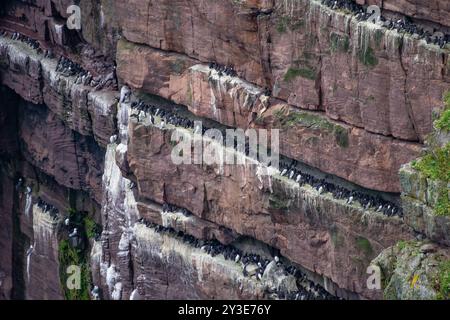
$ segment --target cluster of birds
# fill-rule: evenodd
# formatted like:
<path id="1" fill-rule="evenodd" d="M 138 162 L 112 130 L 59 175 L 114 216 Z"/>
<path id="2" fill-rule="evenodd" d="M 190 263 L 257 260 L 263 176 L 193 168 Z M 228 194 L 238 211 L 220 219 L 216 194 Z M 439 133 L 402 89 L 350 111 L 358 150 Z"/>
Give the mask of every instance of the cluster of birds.
<path id="1" fill-rule="evenodd" d="M 402 208 L 391 202 L 385 200 L 380 197 L 367 194 L 361 191 L 350 190 L 341 186 L 334 184 L 323 179 L 319 179 L 298 169 L 298 162 L 294 160 L 289 164 L 285 162 L 280 162 L 280 169 L 281 175 L 298 182 L 300 186 L 307 184 L 313 187 L 321 194 L 326 193 L 331 193 L 337 199 L 346 199 L 347 204 L 352 204 L 357 201 L 367 210 L 372 209 L 389 217 L 396 216 L 403 217 L 403 212 Z M 209 128 L 205 126 L 199 127 L 195 127 L 194 121 L 185 118 L 172 111 L 164 110 L 152 105 L 148 105 L 141 101 L 134 101 L 131 105 L 132 109 L 137 109 L 139 112 L 135 114 L 139 121 L 143 121 L 143 119 L 149 118 L 151 123 L 155 125 L 155 120 L 157 116 L 161 118 L 161 126 L 163 127 L 167 124 L 171 124 L 175 126 L 180 126 L 189 129 L 193 129 L 195 133 L 200 133 L 204 134 Z M 245 154 L 251 157 L 248 140 L 245 144 Z M 235 140 L 235 150 L 238 151 L 238 146 Z M 225 131 L 221 134 L 226 135 Z"/>
<path id="2" fill-rule="evenodd" d="M 219 76 L 226 75 L 232 77 L 237 77 L 238 75 L 233 66 L 224 66 L 219 64 L 215 62 L 210 62 L 209 64 L 209 68 L 217 71 Z"/>
<path id="3" fill-rule="evenodd" d="M 56 67 L 56 71 L 62 73 L 67 76 L 85 76 L 85 79 L 89 79 L 88 80 L 92 79 L 92 75 L 81 67 L 80 65 L 63 56 L 60 56 Z M 86 82 L 87 85 L 90 82 Z"/>
<path id="4" fill-rule="evenodd" d="M 385 200 L 380 197 L 371 196 L 361 191 L 352 191 L 341 186 L 336 185 L 323 179 L 319 179 L 309 174 L 303 172 L 298 169 L 298 162 L 294 160 L 289 164 L 285 163 L 280 163 L 280 169 L 281 175 L 289 178 L 295 181 L 301 185 L 307 184 L 315 188 L 320 194 L 325 193 L 332 193 L 335 198 L 340 199 L 346 199 L 348 204 L 352 204 L 357 201 L 367 210 L 371 209 L 389 216 L 396 216 L 403 217 L 403 213 L 402 208 L 391 202 Z M 167 111 L 152 105 L 148 105 L 141 101 L 134 101 L 131 105 L 132 109 L 137 109 L 139 112 L 135 114 L 139 121 L 143 121 L 143 119 L 149 118 L 151 123 L 155 125 L 155 117 L 158 116 L 161 118 L 161 126 L 163 127 L 167 124 L 171 124 L 175 126 L 180 126 L 189 129 L 193 129 L 195 133 L 200 133 L 204 134 L 209 128 L 205 126 L 194 128 L 194 121 L 184 118 L 172 111 Z M 249 145 L 246 140 L 245 147 L 245 154 L 251 157 Z M 235 140 L 235 150 L 239 148 Z M 224 136 L 227 133 L 223 132 Z"/>
<path id="5" fill-rule="evenodd" d="M 59 216 L 59 210 L 52 205 L 46 202 L 39 197 L 37 202 L 37 206 L 44 212 L 49 214 L 52 218 L 54 220 L 56 220 Z"/>
<path id="6" fill-rule="evenodd" d="M 39 42 L 24 35 L 20 33 L 16 32 L 12 33 L 11 34 L 11 39 L 13 40 L 20 41 L 28 45 L 33 49 L 37 50 L 40 49 L 40 45 Z M 5 36 L 9 35 L 8 34 L 6 31 L 2 30 L 0 31 L 0 35 Z"/>
<path id="7" fill-rule="evenodd" d="M 147 119 L 154 125 L 157 117 L 161 118 L 160 126 L 163 128 L 168 124 L 189 129 L 194 129 L 194 121 L 184 118 L 177 114 L 177 113 L 159 108 L 153 105 L 149 105 L 141 101 L 135 101 L 131 103 L 131 108 L 139 111 L 136 113 L 131 115 L 131 117 L 136 117 L 139 122 L 141 122 Z M 202 131 L 203 135 L 208 129 L 204 126 Z"/>
<path id="8" fill-rule="evenodd" d="M 200 134 L 204 135 L 206 131 L 213 128 L 206 126 L 202 123 L 202 126 L 196 125 L 194 121 L 184 117 L 180 115 L 173 111 L 164 110 L 153 105 L 148 105 L 140 100 L 131 103 L 131 108 L 138 111 L 130 116 L 136 118 L 138 122 L 142 122 L 147 118 L 151 124 L 155 125 L 156 121 L 156 117 L 160 117 L 160 122 L 159 127 L 164 128 L 169 124 L 187 129 L 191 129 L 196 134 Z M 248 136 L 246 139 L 244 146 L 246 155 L 249 156 L 255 155 L 250 153 L 250 146 Z M 222 132 L 222 136 L 226 136 L 226 128 L 220 129 L 214 128 Z M 235 141 L 234 149 L 238 151 L 239 147 L 237 141 Z"/>
<path id="9" fill-rule="evenodd" d="M 403 217 L 403 212 L 402 208 L 391 202 L 385 200 L 380 197 L 376 197 L 365 193 L 361 191 L 350 190 L 344 187 L 334 184 L 323 179 L 319 179 L 298 169 L 298 162 L 294 160 L 289 164 L 285 163 L 280 163 L 280 167 L 281 175 L 295 181 L 297 183 L 301 186 L 307 184 L 318 190 L 319 194 L 330 193 L 337 199 L 346 199 L 346 204 L 352 204 L 357 201 L 358 201 L 365 210 L 374 209 L 375 211 L 391 217 L 396 216 Z"/>
<path id="10" fill-rule="evenodd" d="M 70 77 L 76 77 L 75 84 L 89 86 L 93 88 L 97 91 L 111 86 L 115 86 L 116 82 L 115 75 L 114 71 L 106 76 L 101 76 L 101 75 L 94 77 L 91 72 L 83 69 L 80 65 L 65 57 L 61 56 L 56 67 L 56 71 L 61 73 L 65 76 Z"/>
<path id="11" fill-rule="evenodd" d="M 52 58 L 54 57 L 52 51 L 46 49 L 45 51 L 41 48 L 40 43 L 36 40 L 28 37 L 18 32 L 13 32 L 15 33 L 11 33 L 10 38 L 13 40 L 20 41 L 26 44 L 32 49 L 36 50 L 38 54 L 44 54 L 45 59 L 46 58 Z M 8 32 L 4 30 L 0 30 L 0 36 L 6 37 L 8 36 Z"/>
<path id="12" fill-rule="evenodd" d="M 115 71 L 105 76 L 100 76 L 94 77 L 90 72 L 85 70 L 78 64 L 63 56 L 60 56 L 56 69 L 56 71 L 61 73 L 65 76 L 76 76 L 75 83 L 90 86 L 96 90 L 100 90 L 104 88 L 113 87 L 116 85 Z M 37 51 L 38 54 L 43 54 L 45 58 L 53 59 L 55 57 L 52 51 L 49 49 L 42 50 L 38 41 L 17 32 L 11 33 L 11 39 L 25 43 Z M 8 32 L 4 30 L 0 30 L 0 36 L 8 36 Z"/>
<path id="13" fill-rule="evenodd" d="M 408 17 L 395 21 L 386 18 L 380 15 L 380 21 L 383 26 L 391 30 L 396 30 L 399 32 L 408 33 L 413 35 L 417 35 L 420 39 L 424 39 L 428 43 L 434 44 L 444 48 L 450 41 L 450 34 L 446 34 L 439 32 L 432 33 L 414 24 Z M 355 13 L 358 21 L 365 21 L 370 19 L 373 15 L 373 13 L 367 12 L 364 7 L 351 0 L 323 0 L 322 3 L 327 6 L 333 9 L 338 9 L 345 10 Z"/>
<path id="14" fill-rule="evenodd" d="M 162 211 L 163 213 L 170 212 L 179 212 L 183 214 L 183 215 L 187 217 L 192 215 L 192 213 L 188 210 L 184 208 L 178 207 L 174 205 L 166 203 L 164 203 L 162 207 Z"/>
<path id="15" fill-rule="evenodd" d="M 215 62 L 210 62 L 209 64 L 209 68 L 217 71 L 219 77 L 220 77 L 224 75 L 232 77 L 238 77 L 238 74 L 234 67 L 230 66 L 224 66 L 219 64 Z M 272 96 L 272 91 L 267 87 L 265 87 L 264 91 L 264 95 L 268 96 Z"/>
<path id="16" fill-rule="evenodd" d="M 307 278 L 306 274 L 299 270 L 295 266 L 289 265 L 284 265 L 279 257 L 275 256 L 272 261 L 257 254 L 251 253 L 245 253 L 241 250 L 231 245 L 224 245 L 215 239 L 209 240 L 200 240 L 191 235 L 187 234 L 182 231 L 177 231 L 171 227 L 166 227 L 152 223 L 141 217 L 137 222 L 153 229 L 158 233 L 166 233 L 178 238 L 185 243 L 201 250 L 214 257 L 222 254 L 225 260 L 232 261 L 242 266 L 243 274 L 246 278 L 254 276 L 257 280 L 262 280 L 264 272 L 268 265 L 273 261 L 284 270 L 285 275 L 291 275 L 295 277 L 300 289 L 296 292 L 283 292 L 278 290 L 274 292 L 267 292 L 276 295 L 279 299 L 298 300 L 326 300 L 337 299 L 333 295 L 329 294 L 324 288 L 317 284 L 315 284 Z"/>

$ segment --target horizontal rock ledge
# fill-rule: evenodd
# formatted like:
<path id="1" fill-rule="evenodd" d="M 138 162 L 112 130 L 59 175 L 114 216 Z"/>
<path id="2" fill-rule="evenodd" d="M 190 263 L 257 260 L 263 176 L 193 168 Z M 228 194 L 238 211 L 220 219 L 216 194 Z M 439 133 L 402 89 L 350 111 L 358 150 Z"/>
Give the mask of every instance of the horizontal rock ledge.
<path id="1" fill-rule="evenodd" d="M 169 58 L 151 59 L 151 53 L 145 51 L 146 46 L 158 49 L 162 55 L 175 52 L 179 55 L 185 55 L 184 62 L 197 64 L 215 61 L 224 65 L 234 65 L 240 77 L 263 88 L 267 86 L 271 89 L 274 96 L 298 107 L 325 111 L 330 118 L 342 121 L 369 131 L 410 141 L 423 141 L 432 128 L 431 113 L 433 109 L 443 109 L 442 94 L 450 85 L 449 52 L 422 40 L 365 22 L 358 22 L 355 16 L 331 9 L 314 0 L 301 0 L 292 12 L 285 12 L 282 0 L 276 1 L 272 14 L 255 18 L 248 14 L 240 14 L 246 6 L 232 5 L 226 1 L 208 8 L 208 13 L 198 4 L 200 0 L 187 2 L 182 0 L 174 6 L 158 5 L 149 12 L 134 12 L 141 2 L 137 1 L 131 6 L 118 4 L 124 14 L 121 23 L 125 37 L 131 44 L 118 43 L 117 52 L 118 65 L 128 76 L 122 75 L 123 80 L 131 84 L 142 82 L 149 84 L 159 76 L 163 77 L 151 92 L 160 91 L 160 82 L 176 81 L 182 69 L 183 64 L 177 64 L 175 73 L 165 66 Z M 235 24 L 223 28 L 222 24 L 232 20 L 227 15 L 231 15 Z M 171 86 L 176 90 L 187 89 L 179 83 Z M 153 21 L 151 30 L 145 24 L 138 21 Z M 142 45 L 134 51 L 132 43 Z M 241 27 L 241 33 L 234 30 L 235 25 Z M 211 35 L 211 24 L 215 26 Z"/>
<path id="2" fill-rule="evenodd" d="M 327 173 L 335 175 L 367 188 L 387 192 L 400 193 L 398 173 L 399 167 L 417 157 L 422 149 L 420 144 L 372 133 L 360 128 L 331 120 L 323 113 L 307 113 L 264 95 L 263 89 L 236 77 L 219 76 L 217 72 L 204 65 L 199 65 L 193 60 L 183 55 L 170 53 L 121 41 L 118 48 L 118 76 L 127 82 L 130 86 L 143 92 L 158 95 L 185 106 L 197 116 L 214 120 L 228 126 L 245 129 L 251 127 L 270 129 L 281 129 L 280 140 L 280 148 L 283 155 L 303 162 Z M 133 66 L 128 62 L 133 58 Z"/>
<path id="3" fill-rule="evenodd" d="M 0 61 L 1 83 L 9 87 L 26 100 L 36 104 L 45 104 L 70 128 L 85 136 L 93 136 L 100 146 L 105 147 L 109 142 L 109 137 L 115 133 L 115 118 L 118 92 L 109 90 L 95 91 L 89 86 L 75 84 L 76 77 L 67 77 L 56 71 L 57 59 L 49 59 L 37 53 L 24 43 L 6 38 L 0 36 Z"/>
<path id="4" fill-rule="evenodd" d="M 374 292 L 366 289 L 366 269 L 372 259 L 385 248 L 402 239 L 413 239 L 413 231 L 397 218 L 389 218 L 383 215 L 363 210 L 360 206 L 350 206 L 328 194 L 319 195 L 317 191 L 308 186 L 300 187 L 293 182 L 275 176 L 257 177 L 255 165 L 237 166 L 224 165 L 222 175 L 216 166 L 174 165 L 170 157 L 172 146 L 170 142 L 171 129 L 162 130 L 156 127 L 139 124 L 131 120 L 129 126 L 128 163 L 138 183 L 139 196 L 161 203 L 166 202 L 188 209 L 198 217 L 226 227 L 240 234 L 252 237 L 279 249 L 284 256 L 310 270 L 329 278 L 340 287 L 357 293 L 366 297 L 373 297 Z"/>

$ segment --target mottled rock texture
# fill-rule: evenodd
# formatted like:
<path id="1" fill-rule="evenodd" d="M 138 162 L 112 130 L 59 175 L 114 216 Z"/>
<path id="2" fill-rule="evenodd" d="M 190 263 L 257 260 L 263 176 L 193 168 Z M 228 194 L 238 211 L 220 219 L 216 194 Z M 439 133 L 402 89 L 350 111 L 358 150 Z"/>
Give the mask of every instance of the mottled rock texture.
<path id="1" fill-rule="evenodd" d="M 335 295 L 354 298 L 381 298 L 387 295 L 398 298 L 436 298 L 440 289 L 430 285 L 437 273 L 434 262 L 448 259 L 449 223 L 427 211 L 435 199 L 413 172 L 397 170 L 420 155 L 426 138 L 432 131 L 432 113 L 443 109 L 442 94 L 450 88 L 449 50 L 426 44 L 413 37 L 357 21 L 353 16 L 327 8 L 315 0 L 226 0 L 222 1 L 182 0 L 80 1 L 83 29 L 79 32 L 65 28 L 67 0 L 8 1 L 3 5 L 0 26 L 11 32 L 18 31 L 41 41 L 41 45 L 78 62 L 95 75 L 110 73 L 115 60 L 119 81 L 144 96 L 150 95 L 170 109 L 174 103 L 186 106 L 189 115 L 235 128 L 280 128 L 281 153 L 332 176 L 336 176 L 369 189 L 403 195 L 405 219 L 391 218 L 318 192 L 309 186 L 301 187 L 276 174 L 261 177 L 254 163 L 244 166 L 174 165 L 170 158 L 172 128 L 164 130 L 130 120 L 129 104 L 118 104 L 119 92 L 113 88 L 97 91 L 55 71 L 57 59 L 47 59 L 23 43 L 0 36 L 0 82 L 21 97 L 7 91 L 8 102 L 0 105 L 0 218 L 4 227 L 0 233 L 0 298 L 63 299 L 59 244 L 68 235 L 60 221 L 72 212 L 90 217 L 104 228 L 99 240 L 89 239 L 84 252 L 89 258 L 91 276 L 84 285 L 99 285 L 103 299 L 127 299 L 134 297 L 149 299 L 211 298 L 268 299 L 266 288 L 281 285 L 292 288 L 292 280 L 276 276 L 276 269 L 261 281 L 244 277 L 240 268 L 220 256 L 212 257 L 167 234 L 160 234 L 138 222 L 139 217 L 190 234 L 199 239 L 216 239 L 225 244 L 241 244 L 243 238 L 250 239 L 249 251 L 269 247 L 303 269 Z M 388 14 L 405 14 L 428 25 L 448 26 L 449 9 L 445 1 L 359 1 L 379 4 Z M 366 285 L 368 265 L 378 256 L 389 290 L 369 290 Z M 34 204 L 38 196 L 59 209 L 60 217 L 55 221 L 35 207 L 27 215 L 25 186 L 31 186 Z M 160 213 L 164 201 L 192 211 L 192 217 Z M 220 75 L 207 66 L 211 61 L 235 67 L 238 77 Z M 412 241 L 419 232 L 435 247 L 405 249 L 402 241 Z M 419 269 L 420 290 L 410 290 L 410 276 Z M 26 252 L 36 241 L 35 254 L 27 261 Z M 25 184 L 17 189 L 18 178 L 23 176 Z"/>
<path id="2" fill-rule="evenodd" d="M 373 261 L 373 265 L 379 266 L 381 270 L 383 278 L 384 299 L 401 300 L 410 300 L 425 299 L 429 300 L 438 299 L 449 299 L 448 286 L 448 277 L 450 257 L 448 247 L 440 247 L 432 244 L 413 241 L 411 242 L 403 241 L 390 248 L 385 250 Z M 442 277 L 447 277 L 447 283 L 442 282 Z"/>
<path id="3" fill-rule="evenodd" d="M 365 291 L 363 278 L 369 261 L 376 253 L 401 239 L 412 238 L 411 230 L 399 220 L 384 217 L 373 212 L 366 212 L 359 207 L 346 206 L 344 201 L 336 201 L 330 196 L 318 196 L 317 192 L 311 188 L 301 188 L 283 178 L 257 177 L 256 173 L 257 167 L 252 164 L 224 166 L 223 173 L 219 173 L 219 168 L 214 166 L 181 165 L 177 167 L 171 163 L 171 132 L 132 123 L 130 130 L 130 142 L 127 155 L 130 167 L 137 180 L 140 196 L 162 203 L 166 201 L 186 208 L 199 217 L 229 228 L 243 235 L 248 235 L 280 249 L 282 254 L 297 263 L 329 278 L 343 288 L 349 288 L 353 291 L 370 296 L 375 292 Z M 344 269 L 354 271 L 342 273 Z"/>
<path id="4" fill-rule="evenodd" d="M 274 95 L 297 107 L 324 111 L 330 117 L 370 131 L 407 140 L 422 140 L 431 130 L 431 109 L 442 108 L 441 95 L 448 86 L 448 53 L 407 36 L 376 27 L 367 23 L 358 23 L 356 19 L 342 13 L 337 13 L 314 1 L 305 1 L 286 7 L 283 1 L 275 1 L 271 15 L 260 13 L 257 17 L 244 6 L 226 0 L 208 8 L 198 5 L 199 1 L 178 1 L 169 7 L 161 3 L 150 3 L 151 11 L 133 9 L 143 5 L 140 1 L 122 10 L 123 16 L 120 22 L 123 28 L 125 38 L 134 43 L 145 44 L 156 49 L 181 53 L 202 62 L 216 61 L 223 64 L 236 66 L 240 77 L 258 85 L 270 87 Z M 227 28 L 220 27 L 227 15 L 216 12 L 242 13 Z M 151 28 L 141 28 L 137 21 L 152 21 Z M 131 84 L 136 84 L 133 78 L 123 78 Z M 262 69 L 253 67 L 254 61 L 258 62 Z M 232 30 L 236 26 L 240 27 L 240 31 Z"/>

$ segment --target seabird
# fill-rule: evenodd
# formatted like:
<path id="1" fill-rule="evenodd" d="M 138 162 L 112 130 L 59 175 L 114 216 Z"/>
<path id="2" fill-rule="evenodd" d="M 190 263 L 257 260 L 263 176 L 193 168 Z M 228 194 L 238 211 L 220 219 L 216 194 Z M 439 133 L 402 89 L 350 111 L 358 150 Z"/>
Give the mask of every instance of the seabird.
<path id="1" fill-rule="evenodd" d="M 347 201 L 348 204 L 352 204 L 353 200 L 354 200 L 353 196 L 350 196 Z"/>
<path id="2" fill-rule="evenodd" d="M 78 235 L 78 231 L 77 228 L 74 228 L 73 232 L 70 234 L 69 233 L 69 237 L 74 237 Z"/>

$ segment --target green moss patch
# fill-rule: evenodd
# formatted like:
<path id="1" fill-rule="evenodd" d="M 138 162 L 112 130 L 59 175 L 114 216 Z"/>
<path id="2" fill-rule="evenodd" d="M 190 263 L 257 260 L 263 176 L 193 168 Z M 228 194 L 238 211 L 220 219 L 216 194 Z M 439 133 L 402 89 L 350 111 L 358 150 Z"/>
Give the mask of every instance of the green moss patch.
<path id="1" fill-rule="evenodd" d="M 358 56 L 359 59 L 361 63 L 365 65 L 365 66 L 372 67 L 376 66 L 378 64 L 378 60 L 376 56 L 375 55 L 374 51 L 371 47 L 367 47 L 366 49 L 363 48 L 359 49 Z"/>
<path id="2" fill-rule="evenodd" d="M 117 51 L 121 52 L 122 51 L 131 51 L 139 47 L 138 45 L 134 44 L 133 43 L 123 39 L 120 39 L 117 43 Z"/>
<path id="3" fill-rule="evenodd" d="M 379 30 L 376 30 L 374 36 L 375 42 L 378 48 L 381 47 L 382 41 L 384 34 L 382 30 L 381 29 L 377 29 Z"/>
<path id="4" fill-rule="evenodd" d="M 447 189 L 443 188 L 439 190 L 437 202 L 435 206 L 435 214 L 439 216 L 450 216 L 450 207 L 449 192 Z"/>
<path id="5" fill-rule="evenodd" d="M 344 236 L 340 234 L 338 228 L 335 226 L 333 226 L 330 230 L 330 237 L 334 247 L 336 248 L 340 248 L 345 244 L 345 240 Z"/>
<path id="6" fill-rule="evenodd" d="M 445 108 L 440 117 L 435 123 L 435 127 L 440 130 L 446 132 L 450 132 L 450 92 L 447 92 L 444 96 L 444 100 Z"/>
<path id="7" fill-rule="evenodd" d="M 439 267 L 439 289 L 440 287 L 439 294 L 439 299 L 449 300 L 450 298 L 450 260 L 441 263 Z"/>
<path id="8" fill-rule="evenodd" d="M 350 41 L 348 36 L 344 35 L 339 35 L 335 33 L 332 33 L 330 37 L 330 41 L 331 43 L 330 48 L 332 52 L 348 52 L 350 47 Z"/>
<path id="9" fill-rule="evenodd" d="M 322 130 L 329 134 L 334 135 L 336 142 L 340 147 L 347 148 L 349 145 L 349 138 L 347 129 L 337 124 L 335 124 L 322 117 L 315 115 L 311 113 L 301 112 L 289 112 L 287 115 L 284 109 L 275 112 L 275 116 L 279 122 L 282 128 L 289 128 L 298 125 L 314 129 Z"/>
<path id="10" fill-rule="evenodd" d="M 344 128 L 336 125 L 334 128 L 333 133 L 334 133 L 337 144 L 341 147 L 346 148 L 349 146 L 349 140 L 348 131 Z"/>
<path id="11" fill-rule="evenodd" d="M 305 78 L 311 80 L 315 80 L 316 78 L 316 73 L 313 69 L 308 67 L 303 67 L 305 68 L 298 68 L 300 69 L 294 68 L 289 68 L 284 76 L 284 81 L 286 82 L 290 82 L 296 78 L 299 77 Z"/>
<path id="12" fill-rule="evenodd" d="M 87 237 L 92 239 L 95 238 L 96 235 L 102 232 L 102 227 L 94 221 L 91 217 L 87 216 L 84 219 L 84 226 L 85 232 Z"/>
<path id="13" fill-rule="evenodd" d="M 270 208 L 272 208 L 276 210 L 288 210 L 289 208 L 289 200 L 280 198 L 279 196 L 275 195 L 271 195 L 269 198 L 269 202 Z"/>
<path id="14" fill-rule="evenodd" d="M 367 256 L 369 256 L 373 253 L 373 249 L 369 240 L 361 236 L 356 238 L 356 244 L 359 249 Z"/>

